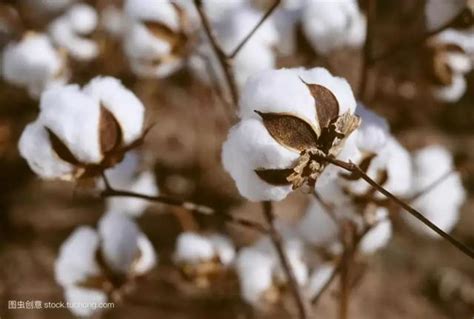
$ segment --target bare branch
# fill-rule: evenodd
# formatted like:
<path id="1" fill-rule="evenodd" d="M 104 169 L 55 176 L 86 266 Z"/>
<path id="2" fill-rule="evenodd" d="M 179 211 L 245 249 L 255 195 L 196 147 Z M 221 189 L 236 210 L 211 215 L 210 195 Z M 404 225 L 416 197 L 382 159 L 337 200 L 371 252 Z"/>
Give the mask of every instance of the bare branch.
<path id="1" fill-rule="evenodd" d="M 375 189 L 397 204 L 428 227 L 435 232 L 472 259 L 474 259 L 474 251 L 442 230 L 430 221 L 422 214 L 404 201 L 391 193 L 372 179 L 355 164 L 341 161 L 331 157 L 317 154 L 316 157 L 320 160 L 325 161 L 342 168 L 359 176 L 363 179 Z"/>
<path id="2" fill-rule="evenodd" d="M 262 17 L 258 23 L 256 25 L 249 33 L 237 46 L 228 56 L 228 58 L 233 59 L 240 51 L 244 46 L 251 38 L 254 34 L 261 26 L 279 5 L 281 1 L 282 0 L 275 0 L 274 3 Z"/>
<path id="3" fill-rule="evenodd" d="M 287 277 L 288 282 L 299 312 L 299 319 L 309 319 L 308 310 L 305 302 L 302 295 L 298 284 L 285 251 L 282 240 L 281 236 L 277 230 L 275 226 L 275 216 L 274 218 L 272 203 L 268 201 L 262 202 L 264 215 L 269 226 L 269 232 L 270 238 L 276 250 L 282 266 Z"/>
<path id="4" fill-rule="evenodd" d="M 213 50 L 216 55 L 222 69 L 228 86 L 234 106 L 237 107 L 239 98 L 238 97 L 238 91 L 236 82 L 234 76 L 232 64 L 232 59 L 229 59 L 218 42 L 215 35 L 212 30 L 209 20 L 202 6 L 202 0 L 194 0 L 194 3 L 202 23 L 205 32 L 208 38 L 210 43 Z"/>

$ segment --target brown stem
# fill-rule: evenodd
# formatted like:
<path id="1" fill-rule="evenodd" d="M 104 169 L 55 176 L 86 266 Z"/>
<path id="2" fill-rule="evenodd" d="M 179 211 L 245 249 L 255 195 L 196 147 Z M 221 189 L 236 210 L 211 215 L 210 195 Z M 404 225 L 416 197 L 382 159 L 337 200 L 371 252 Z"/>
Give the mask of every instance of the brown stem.
<path id="1" fill-rule="evenodd" d="M 373 55 L 370 60 L 368 64 L 373 64 L 380 61 L 391 57 L 395 55 L 401 51 L 412 48 L 415 48 L 421 45 L 429 38 L 449 28 L 454 26 L 463 16 L 466 13 L 465 10 L 461 10 L 461 12 L 452 19 L 443 25 L 418 37 L 410 41 L 397 43 L 390 48 L 381 53 L 377 55 Z"/>
<path id="2" fill-rule="evenodd" d="M 376 0 L 368 0 L 367 15 L 366 36 L 366 40 L 364 44 L 363 51 L 362 63 L 361 68 L 361 77 L 359 81 L 358 94 L 360 101 L 364 98 L 366 92 L 369 74 L 370 73 L 372 49 L 374 24 L 376 15 Z"/>
<path id="3" fill-rule="evenodd" d="M 186 210 L 206 215 L 214 214 L 215 210 L 210 207 L 185 201 L 172 197 L 160 195 L 158 196 L 153 196 L 122 190 L 114 189 L 107 178 L 105 173 L 102 173 L 102 178 L 105 185 L 105 190 L 101 192 L 101 197 L 105 198 L 108 197 L 130 197 L 137 198 L 153 202 L 157 202 L 186 209 Z M 262 233 L 268 233 L 269 231 L 266 227 L 260 224 L 243 218 L 235 217 L 229 214 L 223 214 L 226 221 L 250 228 Z"/>
<path id="4" fill-rule="evenodd" d="M 250 39 L 254 34 L 273 12 L 278 6 L 280 4 L 281 0 L 275 0 L 274 3 L 267 11 L 262 17 L 260 20 L 244 39 L 240 42 L 237 46 L 228 56 L 228 58 L 233 59 Z"/>
<path id="5" fill-rule="evenodd" d="M 320 160 L 325 161 L 342 168 L 358 176 L 359 176 L 375 189 L 397 204 L 428 227 L 450 243 L 462 252 L 474 260 L 474 251 L 467 246 L 443 231 L 429 220 L 425 216 L 401 199 L 391 193 L 372 179 L 362 170 L 355 164 L 338 160 L 329 156 L 316 155 Z"/>
<path id="6" fill-rule="evenodd" d="M 293 271 L 287 255 L 285 250 L 283 244 L 281 236 L 277 230 L 275 226 L 275 217 L 273 213 L 273 209 L 271 201 L 266 201 L 262 203 L 263 207 L 264 216 L 269 226 L 269 232 L 270 238 L 277 252 L 280 262 L 283 267 L 285 273 L 292 293 L 296 303 L 298 310 L 300 319 L 306 319 L 310 316 L 308 316 L 306 304 L 303 298 Z"/>
<path id="7" fill-rule="evenodd" d="M 239 98 L 238 97 L 238 91 L 237 86 L 233 72 L 232 59 L 228 58 L 227 56 L 218 42 L 215 35 L 212 30 L 209 20 L 202 6 L 202 0 L 193 0 L 198 13 L 204 29 L 213 50 L 216 55 L 224 74 L 233 103 L 235 107 L 237 107 Z"/>

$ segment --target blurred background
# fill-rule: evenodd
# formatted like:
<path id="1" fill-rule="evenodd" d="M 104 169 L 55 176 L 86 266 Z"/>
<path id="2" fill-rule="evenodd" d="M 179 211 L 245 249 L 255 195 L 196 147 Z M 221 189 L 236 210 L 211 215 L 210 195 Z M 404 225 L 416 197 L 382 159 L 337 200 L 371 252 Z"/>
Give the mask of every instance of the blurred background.
<path id="1" fill-rule="evenodd" d="M 120 0 L 83 1 L 96 9 L 98 16 L 97 26 L 87 37 L 98 45 L 98 54 L 90 59 L 78 59 L 68 56 L 69 83 L 84 84 L 96 75 L 110 75 L 118 78 L 139 97 L 146 107 L 148 123 L 157 123 L 149 133 L 142 148 L 146 160 L 153 168 L 161 192 L 205 204 L 210 204 L 222 211 L 228 211 L 261 221 L 260 205 L 248 203 L 240 197 L 232 180 L 220 163 L 221 146 L 231 125 L 227 115 L 229 106 L 217 96 L 216 89 L 202 81 L 185 67 L 163 78 L 139 76 L 130 67 L 129 60 L 122 49 L 122 36 L 112 33 L 107 20 L 112 9 L 119 11 L 123 4 Z M 38 101 L 23 88 L 2 80 L 0 84 L 0 318 L 73 318 L 67 310 L 7 310 L 7 300 L 63 301 L 63 292 L 54 279 L 54 262 L 61 244 L 78 225 L 95 225 L 104 211 L 104 201 L 80 187 L 66 182 L 45 182 L 36 177 L 18 153 L 17 142 L 24 127 L 38 115 Z M 393 239 L 385 248 L 365 260 L 367 267 L 352 295 L 349 318 L 430 318 L 434 319 L 468 318 L 474 314 L 474 270 L 471 260 L 442 240 L 434 240 L 415 234 L 395 218 Z M 430 78 L 426 75 L 424 46 L 416 45 L 399 51 L 371 67 L 363 100 L 368 107 L 382 115 L 389 121 L 393 133 L 409 151 L 434 143 L 442 144 L 453 152 L 469 196 L 462 208 L 460 220 L 452 234 L 470 247 L 474 247 L 474 111 L 474 72 L 466 73 L 467 91 L 457 101 L 448 103 L 435 99 L 432 95 Z M 135 303 L 118 305 L 113 310 L 102 313 L 96 318 L 128 318 L 133 315 L 143 318 L 288 318 L 290 310 L 284 305 L 276 306 L 267 313 L 256 313 L 240 297 L 237 279 L 232 276 L 205 289 L 198 288 L 189 283 L 172 264 L 171 258 L 176 238 L 185 224 L 190 229 L 217 230 L 230 234 L 238 247 L 253 241 L 259 234 L 238 226 L 228 225 L 220 215 L 190 217 L 183 209 L 161 205 L 151 205 L 138 221 L 143 231 L 148 235 L 160 257 L 159 266 L 142 282 L 136 293 Z M 378 0 L 373 28 L 373 52 L 382 52 L 400 43 L 408 43 L 426 33 L 424 8 L 426 3 L 422 0 Z M 54 7 L 40 0 L 3 0 L 0 4 L 0 45 L 4 48 L 27 30 L 46 33 L 50 22 L 64 14 L 74 1 L 56 1 L 65 3 Z M 296 50 L 290 55 L 277 54 L 276 67 L 309 66 L 324 66 L 334 74 L 345 77 L 356 91 L 360 84 L 363 49 L 346 47 L 335 49 L 328 55 L 317 54 L 301 31 L 296 32 Z M 276 206 L 277 213 L 287 219 L 303 215 L 308 198 L 297 192 Z M 441 271 L 449 272 L 456 288 L 463 286 L 472 294 L 461 298 L 455 294 L 440 297 L 434 277 Z M 330 289 L 314 310 L 314 318 L 334 318 L 337 310 L 337 293 Z M 362 0 L 358 3 L 363 12 L 368 3 Z M 158 7 L 166 0 L 155 0 Z"/>

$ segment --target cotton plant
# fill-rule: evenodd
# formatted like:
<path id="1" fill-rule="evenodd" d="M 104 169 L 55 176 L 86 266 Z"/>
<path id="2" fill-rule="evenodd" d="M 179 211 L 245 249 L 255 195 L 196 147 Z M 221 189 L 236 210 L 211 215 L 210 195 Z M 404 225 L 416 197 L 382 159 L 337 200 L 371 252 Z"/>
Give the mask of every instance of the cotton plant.
<path id="1" fill-rule="evenodd" d="M 197 287 L 204 288 L 209 287 L 213 280 L 223 274 L 231 268 L 236 254 L 234 245 L 228 237 L 217 233 L 204 234 L 188 231 L 180 234 L 176 241 L 176 245 L 173 257 L 174 262 L 181 270 L 186 278 L 194 283 Z"/>
<path id="2" fill-rule="evenodd" d="M 285 292 L 288 288 L 288 283 L 287 278 L 275 251 L 268 238 L 264 237 L 252 245 L 244 248 L 239 251 L 235 263 L 235 267 L 239 280 L 242 299 L 251 305 L 257 308 L 264 308 L 272 305 L 278 302 L 283 297 Z M 304 259 L 304 245 L 296 238 L 290 238 L 286 237 L 283 246 L 291 268 L 295 276 L 296 281 L 300 288 L 306 285 L 308 278 L 308 267 Z"/>
<path id="3" fill-rule="evenodd" d="M 68 81 L 69 75 L 69 70 L 66 56 L 63 51 L 54 47 L 47 35 L 41 33 L 27 32 L 20 40 L 9 42 L 2 52 L 1 67 L 3 80 L 12 84 L 26 89 L 32 98 L 38 98 L 42 92 L 49 88 L 58 87 L 63 85 Z"/>
<path id="4" fill-rule="evenodd" d="M 132 289 L 136 280 L 150 272 L 157 263 L 158 259 L 151 243 L 134 222 L 121 213 L 108 212 L 99 221 L 97 229 L 87 226 L 78 227 L 62 244 L 55 265 L 55 278 L 57 282 L 64 290 L 64 295 L 67 302 L 93 305 L 109 301 L 118 302 Z M 73 307 L 68 309 L 75 315 L 81 317 L 88 317 L 101 309 L 92 307 Z"/>
<path id="5" fill-rule="evenodd" d="M 278 201 L 283 199 L 293 190 L 304 186 L 307 190 L 313 188 L 317 180 L 320 185 L 335 177 L 340 170 L 334 166 L 326 168 L 327 164 L 319 158 L 329 156 L 345 160 L 349 159 L 356 150 L 355 139 L 350 136 L 359 126 L 360 118 L 354 115 L 356 102 L 349 84 L 343 79 L 332 75 L 322 67 L 311 69 L 285 69 L 264 71 L 250 78 L 242 92 L 239 114 L 241 120 L 230 131 L 222 151 L 222 161 L 224 167 L 234 180 L 241 195 L 252 201 Z"/>
<path id="6" fill-rule="evenodd" d="M 142 143 L 145 108 L 139 99 L 116 79 L 111 77 L 96 77 L 81 89 L 78 85 L 69 85 L 48 90 L 42 94 L 40 102 L 40 111 L 37 119 L 25 128 L 19 141 L 19 149 L 21 156 L 25 158 L 31 169 L 40 177 L 47 180 L 57 179 L 73 181 L 99 176 L 104 170 L 114 166 L 123 160 L 125 153 Z"/>
<path id="7" fill-rule="evenodd" d="M 429 145 L 415 152 L 412 157 L 414 169 L 414 177 L 411 192 L 416 198 L 412 201 L 413 206 L 417 209 L 427 218 L 445 232 L 451 232 L 459 220 L 460 209 L 466 198 L 466 194 L 459 173 L 454 170 L 452 155 L 446 148 L 440 145 Z M 405 220 L 414 230 L 423 235 L 430 237 L 436 238 L 436 234 L 431 230 L 425 226 L 419 223 L 411 216 L 404 215 Z"/>
<path id="8" fill-rule="evenodd" d="M 263 24 L 242 48 L 235 57 L 233 61 L 236 82 L 239 88 L 243 88 L 246 81 L 251 75 L 260 71 L 272 69 L 276 66 L 276 60 L 275 47 L 279 41 L 278 33 L 272 21 L 268 20 Z M 250 32 L 254 26 L 258 23 L 263 13 L 258 10 L 245 1 L 242 5 L 233 7 L 232 9 L 227 10 L 217 19 L 213 21 L 213 25 L 216 31 L 216 37 L 223 50 L 229 54 L 233 51 Z M 195 53 L 190 59 L 190 67 L 193 73 L 200 79 L 205 82 L 212 83 L 213 78 L 209 76 L 210 66 L 219 81 L 224 80 L 224 75 L 221 69 L 216 56 L 212 49 L 206 36 L 201 34 L 201 41 L 197 48 Z"/>
<path id="9" fill-rule="evenodd" d="M 154 173 L 150 170 L 143 169 L 141 166 L 142 159 L 138 152 L 134 151 L 130 151 L 125 156 L 122 162 L 112 168 L 105 171 L 108 181 L 114 188 L 125 191 L 142 194 L 149 196 L 157 196 L 159 192 Z M 110 197 L 106 198 L 106 207 L 108 211 L 120 212 L 133 217 L 141 216 L 150 204 L 147 200 L 131 197 L 120 197 Z M 105 187 L 103 180 L 99 183 L 101 188 Z"/>
<path id="10" fill-rule="evenodd" d="M 360 11 L 356 0 L 340 0 L 336 1 L 316 0 L 308 0 L 303 10 L 302 27 L 305 35 L 311 45 L 316 52 L 322 55 L 326 55 L 336 49 L 346 47 L 361 47 L 365 41 L 366 35 L 366 25 L 367 23 L 365 15 Z"/>
<path id="11" fill-rule="evenodd" d="M 74 5 L 61 16 L 52 21 L 48 27 L 48 31 L 56 46 L 64 48 L 71 57 L 80 61 L 88 61 L 97 57 L 99 53 L 99 47 L 98 43 L 89 37 L 96 29 L 98 25 L 98 15 L 94 8 L 86 4 L 80 3 Z"/>
<path id="12" fill-rule="evenodd" d="M 166 0 L 159 3 L 153 0 L 126 0 L 124 7 L 125 13 L 129 20 L 129 23 L 123 39 L 124 51 L 129 60 L 132 71 L 139 76 L 143 77 L 158 78 L 163 78 L 172 74 L 181 68 L 184 64 L 188 49 L 188 36 L 187 15 L 185 10 L 176 2 Z"/>

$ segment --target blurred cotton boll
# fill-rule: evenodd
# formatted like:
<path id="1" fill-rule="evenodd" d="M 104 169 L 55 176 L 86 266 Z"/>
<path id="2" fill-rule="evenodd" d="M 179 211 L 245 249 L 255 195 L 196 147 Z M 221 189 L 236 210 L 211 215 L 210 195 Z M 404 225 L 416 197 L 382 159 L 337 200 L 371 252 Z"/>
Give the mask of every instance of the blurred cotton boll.
<path id="1" fill-rule="evenodd" d="M 373 221 L 373 225 L 371 228 L 365 235 L 362 239 L 359 245 L 360 251 L 366 254 L 372 254 L 379 250 L 387 245 L 392 236 L 392 224 L 389 218 L 389 211 L 385 208 L 381 207 L 376 210 L 374 214 Z"/>
<path id="2" fill-rule="evenodd" d="M 187 54 L 187 23 L 186 12 L 176 3 L 166 0 L 157 5 L 156 1 L 150 0 L 127 0 L 124 7 L 125 13 L 130 20 L 124 37 L 124 51 L 128 58 L 133 72 L 140 76 L 147 77 L 162 78 L 170 75 L 182 67 L 184 63 L 184 59 Z"/>
<path id="3" fill-rule="evenodd" d="M 386 119 L 380 116 L 363 105 L 360 102 L 357 106 L 355 113 L 361 117 L 361 124 L 357 132 L 357 147 L 364 152 L 368 152 L 377 153 L 380 149 L 384 147 L 388 140 L 390 135 L 389 130 L 389 125 Z"/>
<path id="4" fill-rule="evenodd" d="M 326 166 L 310 158 L 319 151 L 336 157 L 341 156 L 344 160 L 351 157 L 351 151 L 357 151 L 354 144 L 349 142 L 353 131 L 358 127 L 359 119 L 353 115 L 356 104 L 351 88 L 344 79 L 332 76 L 327 70 L 320 68 L 308 69 L 287 69 L 264 71 L 253 76 L 248 80 L 242 94 L 239 113 L 242 120 L 230 130 L 228 138 L 223 147 L 222 157 L 223 165 L 233 178 L 241 195 L 252 201 L 273 200 L 278 201 L 286 197 L 292 190 L 305 185 L 312 187 L 319 176 L 325 182 L 335 177 L 339 169 L 331 167 L 324 171 Z M 328 130 L 329 121 L 339 122 L 340 138 L 331 135 Z M 329 141 L 321 144 L 317 141 L 322 136 Z M 306 171 L 301 168 L 308 165 L 314 167 Z"/>
<path id="5" fill-rule="evenodd" d="M 425 8 L 425 14 L 427 29 L 430 30 L 434 30 L 444 25 L 449 22 L 459 14 L 466 6 L 469 0 L 451 0 L 447 1 L 443 0 L 427 0 Z"/>
<path id="6" fill-rule="evenodd" d="M 115 189 L 123 190 L 150 196 L 158 196 L 158 187 L 156 184 L 155 177 L 152 171 L 144 171 L 140 170 L 140 156 L 134 151 L 127 153 L 123 161 L 113 168 L 108 170 L 105 172 L 109 182 Z M 146 200 L 130 197 L 110 197 L 106 199 L 107 209 L 111 211 L 122 212 L 131 216 L 136 217 L 142 215 L 145 210 L 150 204 L 150 202 Z M 104 187 L 103 182 L 102 181 L 100 187 Z"/>
<path id="7" fill-rule="evenodd" d="M 98 24 L 98 15 L 94 8 L 85 4 L 76 4 L 69 9 L 66 13 L 55 20 L 49 25 L 48 29 L 52 39 L 58 47 L 65 48 L 69 54 L 75 59 L 83 61 L 88 61 L 98 56 L 99 50 L 98 44 L 93 40 L 87 38 L 96 28 Z"/>
<path id="8" fill-rule="evenodd" d="M 69 73 L 66 58 L 62 51 L 56 49 L 52 44 L 46 35 L 37 33 L 30 32 L 25 34 L 19 42 L 13 42 L 8 44 L 3 51 L 2 58 L 2 76 L 8 82 L 18 86 L 26 88 L 31 97 L 35 98 L 39 97 L 44 90 L 65 84 L 69 77 Z"/>
<path id="9" fill-rule="evenodd" d="M 421 212 L 428 219 L 444 231 L 449 232 L 453 229 L 459 219 L 460 209 L 466 197 L 466 193 L 462 184 L 460 175 L 456 172 L 453 172 L 434 187 L 414 200 L 413 206 Z M 414 172 L 414 177 L 412 189 L 412 194 L 417 194 L 425 189 L 437 181 L 447 173 L 453 170 L 453 161 L 451 153 L 444 147 L 439 145 L 432 145 L 419 150 L 413 154 Z M 404 213 L 404 217 L 408 223 L 416 231 L 434 238 L 438 238 L 434 232 L 410 215 Z"/>
<path id="10" fill-rule="evenodd" d="M 334 271 L 334 265 L 328 263 L 324 263 L 326 264 L 319 265 L 314 269 L 309 277 L 307 285 L 305 289 L 306 295 L 311 299 L 318 295 L 321 291 L 326 283 L 329 279 Z"/>
<path id="11" fill-rule="evenodd" d="M 26 159 L 31 169 L 42 178 L 49 179 L 75 180 L 80 178 L 95 177 L 106 169 L 114 166 L 122 160 L 126 152 L 132 148 L 141 141 L 144 117 L 144 105 L 116 79 L 108 77 L 99 77 L 94 79 L 83 89 L 76 85 L 71 85 L 51 89 L 45 92 L 41 97 L 39 117 L 26 127 L 19 141 L 20 154 Z"/>
<path id="12" fill-rule="evenodd" d="M 247 79 L 254 74 L 264 70 L 273 69 L 276 64 L 276 57 L 274 48 L 279 41 L 279 37 L 272 20 L 267 20 L 255 33 L 241 49 L 235 57 L 233 62 L 236 81 L 240 89 L 242 89 Z M 224 51 L 230 54 L 250 32 L 254 26 L 258 23 L 262 15 L 260 11 L 254 8 L 247 3 L 233 6 L 229 10 L 224 10 L 222 14 L 213 21 L 217 39 Z M 201 33 L 200 44 L 195 54 L 190 58 L 190 66 L 195 75 L 204 82 L 211 83 L 213 79 L 209 76 L 209 68 L 211 68 L 219 81 L 223 81 L 225 77 L 215 54 L 211 48 L 205 35 Z"/>
<path id="13" fill-rule="evenodd" d="M 347 46 L 354 47 L 359 47 L 364 43 L 366 35 L 366 17 L 361 13 L 356 0 L 340 0 L 336 1 L 316 0 L 308 0 L 303 12 L 302 26 L 305 34 L 315 51 L 321 54 L 325 55 L 329 53 L 333 50 Z"/>
<path id="14" fill-rule="evenodd" d="M 71 303 L 80 302 L 92 302 L 103 303 L 116 294 L 135 277 L 143 275 L 150 271 L 156 264 L 157 258 L 150 242 L 134 222 L 123 215 L 118 213 L 109 212 L 105 214 L 99 222 L 98 231 L 88 227 L 78 227 L 62 245 L 55 266 L 55 279 L 64 289 L 66 301 Z M 69 309 L 78 316 L 90 316 L 100 308 L 78 308 Z"/>

